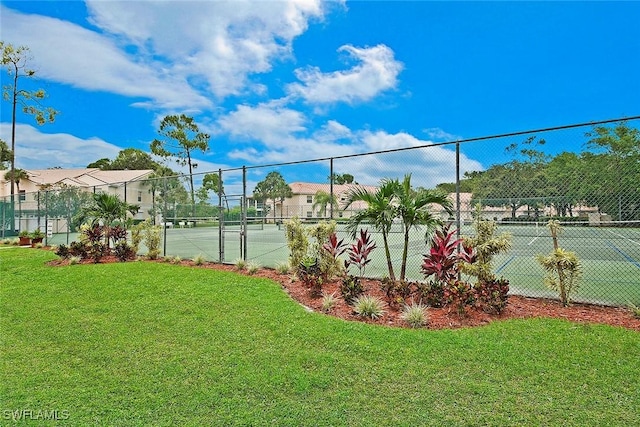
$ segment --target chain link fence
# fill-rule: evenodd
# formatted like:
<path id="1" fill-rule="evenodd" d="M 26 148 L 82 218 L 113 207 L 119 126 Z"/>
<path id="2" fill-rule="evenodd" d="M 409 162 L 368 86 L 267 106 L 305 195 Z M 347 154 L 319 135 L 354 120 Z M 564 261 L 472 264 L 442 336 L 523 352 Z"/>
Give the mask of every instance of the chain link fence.
<path id="1" fill-rule="evenodd" d="M 75 217 L 82 204 L 90 203 L 92 193 L 105 192 L 118 195 L 122 200 L 140 207 L 133 221 L 148 219 L 163 228 L 163 255 L 190 258 L 200 255 L 209 260 L 230 263 L 240 259 L 271 267 L 287 261 L 289 253 L 283 223 L 296 216 L 309 225 L 322 220 L 336 220 L 339 238 L 353 242 L 346 226 L 353 214 L 367 207 L 362 201 L 347 205 L 349 192 L 355 187 L 375 193 L 383 181 L 411 176 L 412 189 L 437 189 L 448 194 L 454 209 L 450 212 L 434 204 L 431 213 L 443 221 L 455 223 L 461 236 L 472 236 L 474 212 L 498 224 L 498 233 L 509 233 L 512 243 L 511 250 L 494 258 L 494 273 L 510 281 L 511 293 L 528 296 L 556 298 L 558 294 L 544 287 L 544 271 L 535 258 L 552 252 L 554 245 L 547 222 L 558 219 L 563 229 L 557 240 L 560 247 L 576 253 L 582 264 L 582 281 L 572 300 L 613 305 L 640 304 L 640 138 L 638 117 L 621 122 L 617 120 L 491 137 L 418 145 L 412 137 L 388 142 L 394 146 L 406 144 L 406 148 L 314 160 L 220 170 L 188 176 L 166 176 L 93 187 L 52 186 L 35 193 L 22 193 L 0 200 L 1 237 L 11 237 L 21 230 L 47 229 L 47 244 L 68 243 L 75 239 L 79 225 Z M 406 269 L 408 280 L 422 280 L 421 267 L 431 229 L 418 225 L 411 229 Z M 364 224 L 379 246 L 367 271 L 369 277 L 385 277 L 388 273 L 381 235 L 373 224 Z M 404 243 L 403 224 L 397 222 L 390 228 L 389 243 L 393 264 L 399 269 Z M 492 160 L 479 163 L 480 154 Z"/>

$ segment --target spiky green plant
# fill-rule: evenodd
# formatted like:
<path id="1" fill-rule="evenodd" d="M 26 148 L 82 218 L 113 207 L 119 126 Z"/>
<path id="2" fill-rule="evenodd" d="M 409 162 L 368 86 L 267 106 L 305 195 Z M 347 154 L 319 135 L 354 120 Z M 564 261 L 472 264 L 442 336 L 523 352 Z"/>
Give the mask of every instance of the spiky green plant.
<path id="1" fill-rule="evenodd" d="M 511 248 L 512 242 L 512 236 L 508 233 L 496 234 L 498 227 L 497 223 L 492 220 L 487 220 L 482 217 L 482 209 L 480 204 L 477 204 L 474 216 L 474 220 L 473 224 L 475 233 L 473 237 L 463 236 L 463 245 L 474 249 L 476 254 L 476 258 L 474 263 L 463 263 L 460 272 L 476 277 L 479 282 L 495 280 L 495 275 L 493 272 L 493 259 L 496 255 L 506 252 Z"/>
<path id="2" fill-rule="evenodd" d="M 629 302 L 628 305 L 628 307 L 631 312 L 635 318 L 640 319 L 640 307 L 633 303 Z"/>
<path id="3" fill-rule="evenodd" d="M 563 305 L 568 306 L 570 299 L 570 295 L 577 290 L 582 274 L 582 270 L 581 263 L 575 252 L 565 250 L 559 247 L 558 240 L 558 236 L 562 230 L 559 221 L 555 220 L 550 220 L 548 224 L 552 237 L 554 249 L 549 255 L 537 255 L 536 259 L 546 271 L 547 275 L 544 280 L 545 285 L 551 289 L 559 292 L 560 299 Z"/>
<path id="4" fill-rule="evenodd" d="M 252 275 L 253 275 L 258 272 L 261 267 L 261 266 L 259 263 L 255 262 L 248 262 L 246 265 L 246 269 L 249 274 Z"/>
<path id="5" fill-rule="evenodd" d="M 233 263 L 236 269 L 239 270 L 244 270 L 247 266 L 247 261 L 241 258 L 237 258 Z"/>
<path id="6" fill-rule="evenodd" d="M 404 306 L 401 314 L 401 318 L 412 328 L 417 328 L 421 327 L 427 323 L 428 319 L 427 306 L 420 303 L 415 304 L 413 301 L 412 303 Z"/>
<path id="7" fill-rule="evenodd" d="M 204 264 L 206 261 L 206 259 L 204 255 L 202 254 L 198 254 L 197 256 L 193 258 L 193 260 L 194 264 L 199 266 Z"/>
<path id="8" fill-rule="evenodd" d="M 275 267 L 275 270 L 280 274 L 289 274 L 291 268 L 288 262 L 284 261 L 286 262 L 278 262 Z"/>
<path id="9" fill-rule="evenodd" d="M 323 312 L 328 312 L 334 307 L 336 302 L 335 293 L 329 294 L 323 292 L 322 297 L 322 304 L 321 308 Z"/>
<path id="10" fill-rule="evenodd" d="M 377 297 L 369 295 L 362 295 L 354 300 L 354 310 L 356 314 L 362 317 L 368 317 L 372 319 L 376 319 L 384 315 L 386 306 L 384 302 Z"/>

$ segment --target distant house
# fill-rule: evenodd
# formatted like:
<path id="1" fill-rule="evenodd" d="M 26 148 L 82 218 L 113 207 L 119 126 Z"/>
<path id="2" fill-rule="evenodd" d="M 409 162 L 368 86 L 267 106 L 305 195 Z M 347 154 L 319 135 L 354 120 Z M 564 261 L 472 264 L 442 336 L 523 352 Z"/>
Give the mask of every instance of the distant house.
<path id="1" fill-rule="evenodd" d="M 118 195 L 121 199 L 131 204 L 140 205 L 141 208 L 135 218 L 140 219 L 146 218 L 148 209 L 152 207 L 152 197 L 145 185 L 145 180 L 152 174 L 154 170 L 102 170 L 94 168 L 86 169 L 60 169 L 26 170 L 27 178 L 19 180 L 14 209 L 17 216 L 20 211 L 21 220 L 17 228 L 31 230 L 40 225 L 46 192 L 55 192 L 65 187 L 76 187 L 82 191 L 97 193 L 101 192 Z M 8 203 L 11 192 L 11 183 L 4 178 L 5 172 L 0 174 L 0 199 Z M 67 227 L 65 223 L 56 228 Z"/>
<path id="2" fill-rule="evenodd" d="M 273 209 L 275 209 L 275 216 L 277 220 L 282 218 L 287 219 L 295 216 L 309 219 L 330 217 L 331 210 L 331 206 L 327 205 L 323 213 L 322 206 L 316 205 L 314 208 L 316 201 L 315 197 L 318 191 L 328 193 L 332 192 L 330 184 L 325 184 L 298 182 L 293 182 L 288 185 L 292 190 L 293 196 L 282 201 L 280 200 L 267 200 L 264 204 L 260 204 L 251 198 L 253 204 L 258 210 L 259 214 L 264 214 L 268 219 L 274 216 Z M 349 208 L 345 210 L 348 192 L 354 188 L 363 188 L 371 192 L 375 192 L 378 187 L 353 184 L 333 184 L 333 190 L 338 204 L 333 207 L 333 218 L 347 218 L 351 216 L 354 211 L 358 211 L 366 208 L 366 203 L 360 202 L 353 203 Z"/>

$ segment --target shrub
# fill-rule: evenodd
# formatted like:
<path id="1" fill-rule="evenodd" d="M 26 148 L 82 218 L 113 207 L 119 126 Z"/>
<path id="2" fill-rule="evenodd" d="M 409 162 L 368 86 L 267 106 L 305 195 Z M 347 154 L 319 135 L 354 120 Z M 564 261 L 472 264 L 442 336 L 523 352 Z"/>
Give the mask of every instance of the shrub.
<path id="1" fill-rule="evenodd" d="M 346 249 L 343 239 L 342 240 L 338 240 L 336 233 L 334 232 L 328 236 L 328 240 L 322 245 L 321 258 L 321 269 L 324 279 L 327 280 L 340 273 L 342 269 L 342 265 L 339 260 L 338 257 L 344 253 Z"/>
<path id="2" fill-rule="evenodd" d="M 376 247 L 375 242 L 372 242 L 369 235 L 368 230 L 360 229 L 360 235 L 356 241 L 356 243 L 351 245 L 347 250 L 347 252 L 349 259 L 345 261 L 345 268 L 347 271 L 350 265 L 355 265 L 359 271 L 359 277 L 363 278 L 366 266 L 370 261 L 369 256 Z"/>
<path id="3" fill-rule="evenodd" d="M 321 292 L 321 287 L 323 282 L 322 277 L 322 273 L 317 259 L 310 257 L 305 257 L 298 266 L 296 273 L 298 277 L 310 291 L 313 296 L 319 296 Z"/>
<path id="4" fill-rule="evenodd" d="M 81 260 L 81 258 L 77 256 L 71 256 L 69 259 L 69 263 L 70 265 L 74 265 L 78 264 Z"/>
<path id="5" fill-rule="evenodd" d="M 560 226 L 558 221 L 549 221 L 548 226 L 551 232 L 554 249 L 548 256 L 538 255 L 537 260 L 546 271 L 547 275 L 544 280 L 545 285 L 551 289 L 559 292 L 560 300 L 564 306 L 568 306 L 571 293 L 577 290 L 579 282 L 582 276 L 582 270 L 581 263 L 575 252 L 567 251 L 559 247 L 557 237 L 561 230 Z"/>
<path id="6" fill-rule="evenodd" d="M 509 281 L 505 279 L 496 279 L 488 281 L 479 281 L 474 287 L 477 301 L 482 309 L 486 312 L 494 314 L 500 314 L 506 306 L 508 301 Z"/>
<path id="7" fill-rule="evenodd" d="M 294 217 L 284 223 L 285 232 L 288 246 L 290 251 L 289 260 L 290 265 L 295 266 L 300 264 L 307 253 L 309 244 L 306 231 L 302 223 L 298 217 Z"/>
<path id="8" fill-rule="evenodd" d="M 640 319 L 640 307 L 630 302 L 629 304 L 628 302 L 628 307 L 632 314 L 635 318 Z"/>
<path id="9" fill-rule="evenodd" d="M 127 230 L 123 227 L 121 225 L 117 225 L 108 229 L 108 235 L 114 243 L 114 248 L 119 242 L 124 241 L 126 242 L 127 236 Z"/>
<path id="10" fill-rule="evenodd" d="M 262 266 L 258 263 L 254 262 L 248 262 L 246 266 L 247 272 L 251 275 L 253 275 L 258 272 L 261 267 Z"/>
<path id="11" fill-rule="evenodd" d="M 290 271 L 290 266 L 288 262 L 278 262 L 275 267 L 275 270 L 280 274 L 288 274 Z"/>
<path id="12" fill-rule="evenodd" d="M 475 248 L 475 257 L 473 263 L 464 262 L 461 266 L 461 271 L 477 278 L 478 282 L 492 280 L 496 277 L 493 272 L 493 259 L 495 255 L 508 251 L 511 247 L 511 236 L 508 232 L 496 235 L 498 225 L 495 221 L 482 219 L 482 208 L 480 204 L 477 204 L 473 223 L 475 234 L 473 238 L 467 236 L 463 240 L 464 244 L 469 247 Z"/>
<path id="13" fill-rule="evenodd" d="M 385 303 L 377 297 L 368 295 L 363 295 L 354 300 L 354 310 L 356 314 L 362 317 L 368 317 L 372 319 L 376 319 L 384 315 L 385 311 Z"/>
<path id="14" fill-rule="evenodd" d="M 122 262 L 130 260 L 135 259 L 136 254 L 132 247 L 125 241 L 118 241 L 115 245 L 114 250 L 114 254 L 118 260 Z"/>
<path id="15" fill-rule="evenodd" d="M 462 239 L 453 239 L 457 230 L 449 230 L 450 225 L 446 225 L 435 231 L 430 243 L 429 253 L 423 256 L 422 273 L 428 278 L 433 275 L 438 282 L 447 283 L 456 280 L 458 277 L 459 267 L 462 261 L 471 263 L 475 261 L 475 257 L 470 246 L 462 246 L 461 247 Z M 461 251 L 457 251 L 460 245 Z"/>
<path id="16" fill-rule="evenodd" d="M 173 264 L 180 264 L 182 262 L 182 258 L 178 255 L 176 255 L 170 259 L 170 262 Z"/>
<path id="17" fill-rule="evenodd" d="M 384 278 L 381 283 L 381 290 L 385 293 L 387 301 L 390 305 L 399 305 L 404 304 L 405 300 L 411 295 L 412 291 L 412 287 L 410 282 L 403 280 L 392 280 L 388 278 Z"/>
<path id="18" fill-rule="evenodd" d="M 428 319 L 427 311 L 427 307 L 421 303 L 415 304 L 413 302 L 409 305 L 404 305 L 401 315 L 401 319 L 405 321 L 410 327 L 415 328 L 421 327 L 427 323 Z"/>
<path id="19" fill-rule="evenodd" d="M 324 279 L 328 279 L 339 273 L 342 267 L 337 258 L 342 252 L 342 241 L 338 241 L 334 235 L 336 227 L 335 221 L 321 221 L 317 224 L 305 228 L 298 217 L 293 217 L 292 219 L 284 222 L 287 241 L 287 245 L 290 251 L 289 260 L 290 265 L 297 269 L 304 259 L 309 257 L 317 260 L 318 267 Z"/>
<path id="20" fill-rule="evenodd" d="M 352 305 L 357 298 L 363 293 L 363 287 L 360 278 L 352 275 L 348 275 L 343 277 L 340 288 L 342 297 L 347 304 Z"/>
<path id="21" fill-rule="evenodd" d="M 136 225 L 132 228 L 131 229 L 131 244 L 133 251 L 137 254 L 139 251 L 139 246 L 143 239 L 143 234 L 144 224 L 143 222 Z"/>
<path id="22" fill-rule="evenodd" d="M 69 254 L 70 256 L 75 257 L 86 258 L 87 256 L 88 249 L 86 244 L 82 242 L 78 241 L 73 241 L 70 243 L 69 250 Z"/>
<path id="23" fill-rule="evenodd" d="M 329 294 L 323 293 L 322 296 L 322 304 L 321 308 L 323 312 L 329 312 L 335 305 L 336 301 L 335 297 L 335 293 Z"/>
<path id="24" fill-rule="evenodd" d="M 474 304 L 475 300 L 475 294 L 472 286 L 468 282 L 460 280 L 450 283 L 445 286 L 444 293 L 446 304 L 452 304 L 456 309 L 458 315 L 463 316 L 466 314 L 466 308 Z"/>
<path id="25" fill-rule="evenodd" d="M 239 270 L 243 270 L 246 268 L 247 264 L 247 263 L 244 259 L 240 258 L 237 258 L 233 263 L 236 269 Z"/>
<path id="26" fill-rule="evenodd" d="M 103 242 L 94 242 L 89 245 L 87 253 L 89 257 L 93 259 L 94 263 L 99 263 L 102 258 L 107 254 L 108 250 L 106 246 Z"/>
<path id="27" fill-rule="evenodd" d="M 161 251 L 160 249 L 161 237 L 161 227 L 152 225 L 149 219 L 148 219 L 141 223 L 143 225 L 143 237 L 144 243 L 148 250 L 147 257 L 153 260 L 157 259 L 160 255 Z"/>
<path id="28" fill-rule="evenodd" d="M 204 255 L 202 254 L 198 254 L 197 256 L 193 258 L 193 261 L 195 265 L 199 266 L 203 265 L 206 261 L 206 259 Z"/>
<path id="29" fill-rule="evenodd" d="M 420 296 L 420 301 L 428 305 L 428 306 L 438 308 L 443 306 L 446 304 L 445 297 L 445 283 L 438 281 L 429 281 L 427 282 L 422 282 L 417 285 Z"/>
<path id="30" fill-rule="evenodd" d="M 69 247 L 64 244 L 60 244 L 55 250 L 54 253 L 58 256 L 63 259 L 67 259 L 71 256 Z"/>
<path id="31" fill-rule="evenodd" d="M 324 221 L 324 220 L 307 228 L 307 234 L 313 239 L 310 242 L 309 250 L 307 254 L 317 258 L 322 275 L 326 278 L 330 278 L 341 268 L 340 264 L 336 265 L 336 260 L 331 254 L 323 249 L 323 245 L 330 241 L 331 235 L 335 233 L 336 225 L 335 221 Z"/>
<path id="32" fill-rule="evenodd" d="M 92 227 L 87 227 L 83 229 L 82 233 L 85 237 L 90 246 L 101 241 L 103 237 L 103 233 L 104 229 L 101 225 L 95 225 Z"/>

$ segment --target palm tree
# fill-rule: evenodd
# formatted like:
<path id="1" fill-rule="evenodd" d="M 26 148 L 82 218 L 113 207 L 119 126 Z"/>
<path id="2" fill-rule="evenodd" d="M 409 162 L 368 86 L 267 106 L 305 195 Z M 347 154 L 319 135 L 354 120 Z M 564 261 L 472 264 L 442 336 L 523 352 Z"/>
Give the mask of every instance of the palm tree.
<path id="1" fill-rule="evenodd" d="M 315 210 L 319 206 L 319 212 L 322 216 L 326 216 L 327 205 L 332 205 L 334 206 L 338 204 L 337 197 L 333 194 L 328 193 L 322 190 L 318 190 L 314 196 L 314 202 L 311 209 Z"/>
<path id="2" fill-rule="evenodd" d="M 400 183 L 396 180 L 383 179 L 380 186 L 375 192 L 371 192 L 362 187 L 353 187 L 347 194 L 347 200 L 345 209 L 355 202 L 360 201 L 367 203 L 366 208 L 355 213 L 349 220 L 347 228 L 354 239 L 361 223 L 366 221 L 371 223 L 382 234 L 390 279 L 395 281 L 395 276 L 391 259 L 388 240 L 388 235 L 394 220 L 397 216 L 397 209 L 394 204 L 394 200 L 399 190 Z"/>
<path id="3" fill-rule="evenodd" d="M 93 195 L 93 204 L 84 207 L 79 211 L 78 215 L 82 222 L 86 220 L 90 220 L 92 225 L 102 223 L 105 228 L 104 236 L 106 244 L 109 245 L 109 231 L 113 223 L 117 220 L 124 223 L 128 213 L 134 215 L 139 211 L 139 206 L 135 205 L 131 205 L 123 201 L 116 195 L 104 193 L 98 193 Z"/>
<path id="4" fill-rule="evenodd" d="M 18 213 L 19 223 L 22 216 L 22 208 L 21 201 L 23 200 L 20 193 L 20 181 L 24 179 L 28 179 L 29 177 L 27 173 L 24 169 L 13 169 L 5 173 L 4 179 L 12 183 L 12 189 L 14 183 L 18 194 Z M 11 208 L 14 209 L 14 207 Z"/>
<path id="5" fill-rule="evenodd" d="M 405 279 L 408 250 L 410 229 L 419 225 L 425 225 L 427 229 L 427 233 L 432 229 L 441 224 L 441 220 L 432 213 L 431 206 L 438 205 L 442 207 L 451 216 L 453 208 L 452 201 L 448 198 L 446 194 L 436 191 L 423 189 L 415 190 L 411 187 L 411 174 L 407 174 L 400 185 L 396 187 L 395 199 L 397 204 L 397 216 L 403 221 L 404 240 L 401 269 L 400 274 L 400 281 Z"/>

